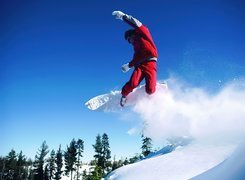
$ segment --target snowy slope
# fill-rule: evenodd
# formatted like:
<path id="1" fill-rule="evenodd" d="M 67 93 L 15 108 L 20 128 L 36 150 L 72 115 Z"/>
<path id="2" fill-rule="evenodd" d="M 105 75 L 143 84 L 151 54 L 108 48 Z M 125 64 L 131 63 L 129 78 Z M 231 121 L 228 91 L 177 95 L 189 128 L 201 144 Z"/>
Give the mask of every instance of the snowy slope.
<path id="1" fill-rule="evenodd" d="M 226 180 L 244 180 L 245 178 L 245 144 L 243 143 L 244 144 L 240 145 L 232 155 L 232 156 L 217 166 L 207 171 L 200 175 L 199 175 L 192 179 L 194 180 L 215 180 L 219 179 Z"/>
<path id="2" fill-rule="evenodd" d="M 139 162 L 119 168 L 106 177 L 111 180 L 117 179 L 124 180 L 133 180 L 137 179 L 148 180 L 163 180 L 178 180 L 189 179 L 194 177 L 214 167 L 228 158 L 233 151 L 235 146 L 231 145 L 203 144 L 195 142 L 185 147 L 179 147 L 174 151 L 170 153 L 163 155 L 143 160 Z"/>

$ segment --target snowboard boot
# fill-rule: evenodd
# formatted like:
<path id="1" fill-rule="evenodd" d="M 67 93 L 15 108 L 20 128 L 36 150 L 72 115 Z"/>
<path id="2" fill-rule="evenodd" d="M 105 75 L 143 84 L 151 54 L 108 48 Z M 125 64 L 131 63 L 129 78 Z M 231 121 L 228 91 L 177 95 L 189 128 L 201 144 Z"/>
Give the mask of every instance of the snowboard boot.
<path id="1" fill-rule="evenodd" d="M 124 106 L 126 103 L 126 97 L 124 96 L 122 96 L 120 102 L 121 107 L 125 107 Z"/>

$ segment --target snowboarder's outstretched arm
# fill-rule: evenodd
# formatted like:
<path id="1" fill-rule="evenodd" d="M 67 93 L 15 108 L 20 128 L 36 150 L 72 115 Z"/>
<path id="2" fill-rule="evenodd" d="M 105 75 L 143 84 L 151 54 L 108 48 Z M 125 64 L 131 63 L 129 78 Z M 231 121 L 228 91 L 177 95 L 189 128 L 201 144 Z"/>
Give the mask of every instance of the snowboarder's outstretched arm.
<path id="1" fill-rule="evenodd" d="M 136 29 L 137 28 L 141 26 L 142 24 L 141 22 L 132 16 L 124 13 L 120 11 L 113 11 L 112 15 L 116 17 L 116 19 L 119 19 L 127 23 L 131 26 Z"/>
<path id="2" fill-rule="evenodd" d="M 155 45 L 150 32 L 149 29 L 138 20 L 132 16 L 124 13 L 120 11 L 113 11 L 112 14 L 117 19 L 119 19 L 125 22 L 134 28 L 132 33 L 136 36 L 135 40 L 133 44 L 134 48 L 134 54 L 133 58 L 129 63 L 128 65 L 129 68 L 135 66 L 135 67 L 144 62 L 148 60 L 152 60 L 156 61 L 158 56 L 157 49 Z M 125 39 L 128 40 L 127 37 L 127 30 L 124 35 Z M 123 66 L 123 71 L 126 72 L 126 71 L 125 67 L 127 67 L 127 66 Z M 144 49 L 140 48 L 138 47 L 144 47 Z"/>
<path id="3" fill-rule="evenodd" d="M 131 26 L 136 30 L 136 33 L 140 35 L 151 44 L 154 49 L 156 49 L 156 47 L 154 43 L 150 32 L 146 26 L 142 24 L 139 20 L 130 15 L 124 13 L 120 11 L 113 11 L 112 14 L 117 19 L 119 19 L 125 22 Z"/>

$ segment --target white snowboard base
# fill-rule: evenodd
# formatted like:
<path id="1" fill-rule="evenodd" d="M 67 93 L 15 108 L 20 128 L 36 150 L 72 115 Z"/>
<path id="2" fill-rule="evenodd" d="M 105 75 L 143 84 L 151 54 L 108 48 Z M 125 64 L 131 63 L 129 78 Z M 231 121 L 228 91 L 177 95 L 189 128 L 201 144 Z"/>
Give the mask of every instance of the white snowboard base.
<path id="1" fill-rule="evenodd" d="M 85 105 L 88 109 L 92 110 L 108 112 L 121 110 L 126 107 L 135 105 L 138 99 L 149 95 L 145 92 L 145 85 L 143 85 L 136 88 L 136 89 L 127 96 L 127 100 L 125 106 L 122 108 L 120 105 L 121 91 L 111 91 L 110 93 L 99 95 L 91 99 L 85 103 Z M 163 93 L 166 93 L 167 89 L 167 84 L 163 83 L 157 83 L 156 91 L 159 91 Z"/>

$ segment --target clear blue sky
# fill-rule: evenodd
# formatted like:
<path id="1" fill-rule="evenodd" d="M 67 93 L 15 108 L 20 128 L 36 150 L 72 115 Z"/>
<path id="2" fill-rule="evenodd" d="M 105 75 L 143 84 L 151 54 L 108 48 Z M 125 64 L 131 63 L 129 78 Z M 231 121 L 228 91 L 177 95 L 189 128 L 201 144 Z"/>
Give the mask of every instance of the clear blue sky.
<path id="1" fill-rule="evenodd" d="M 135 0 L 120 0 L 60 1 L 56 0 L 52 1 L 42 0 L 34 1 L 28 0 L 24 1 L 18 0 L 9 1 L 4 0 L 0 2 L 0 118 L 0 155 L 5 155 L 13 148 L 17 151 L 23 150 L 24 155 L 31 156 L 35 153 L 45 139 L 50 148 L 57 150 L 60 143 L 63 150 L 72 138 L 82 138 L 85 142 L 85 158 L 91 159 L 94 152 L 92 146 L 98 133 L 102 134 L 105 132 L 109 135 L 112 153 L 118 156 L 132 154 L 140 151 L 140 136 L 130 136 L 126 132 L 137 123 L 132 116 L 130 120 L 123 120 L 116 114 L 88 111 L 83 104 L 92 97 L 112 90 L 119 89 L 128 79 L 131 73 L 123 74 L 120 70 L 121 65 L 129 61 L 133 53 L 132 48 L 123 38 L 124 31 L 130 28 L 129 26 L 111 16 L 112 10 L 120 10 L 137 18 L 148 27 L 151 31 L 159 52 L 158 71 L 158 80 L 164 80 L 173 74 L 188 82 L 192 85 L 212 89 L 220 88 L 220 83 L 224 83 L 235 78 L 244 77 L 245 67 L 245 4 L 243 0 L 208 0 L 204 1 L 198 0 L 179 1 L 153 0 L 149 1 Z"/>

